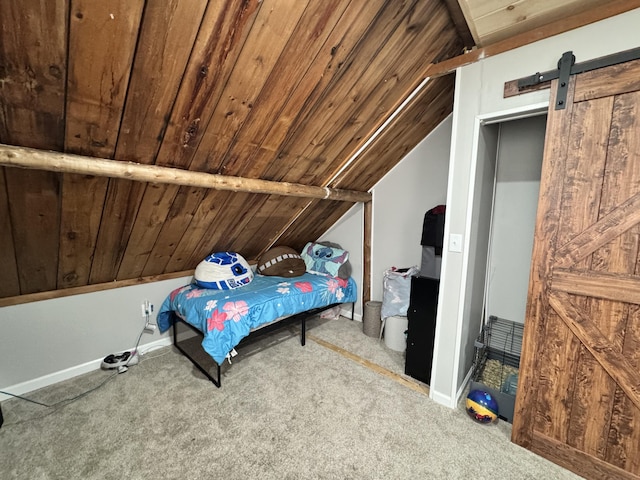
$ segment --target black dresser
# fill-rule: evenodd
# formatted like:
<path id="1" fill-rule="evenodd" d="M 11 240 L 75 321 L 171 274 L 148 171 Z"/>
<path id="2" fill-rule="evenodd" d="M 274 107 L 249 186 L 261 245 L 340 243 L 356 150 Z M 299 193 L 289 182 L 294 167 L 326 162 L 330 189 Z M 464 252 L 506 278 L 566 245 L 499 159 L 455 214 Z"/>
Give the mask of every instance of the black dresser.
<path id="1" fill-rule="evenodd" d="M 411 282 L 410 301 L 407 313 L 408 322 L 405 373 L 406 374 L 429 385 L 431 375 L 434 343 L 438 295 L 439 289 L 439 279 L 420 276 L 413 276 Z"/>

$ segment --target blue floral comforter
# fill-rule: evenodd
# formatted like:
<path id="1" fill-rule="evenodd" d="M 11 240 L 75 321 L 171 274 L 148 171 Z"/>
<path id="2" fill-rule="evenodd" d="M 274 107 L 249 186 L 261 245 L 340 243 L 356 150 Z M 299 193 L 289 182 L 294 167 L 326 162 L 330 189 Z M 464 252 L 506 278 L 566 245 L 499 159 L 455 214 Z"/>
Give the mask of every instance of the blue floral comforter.
<path id="1" fill-rule="evenodd" d="M 279 318 L 337 303 L 350 303 L 356 301 L 357 293 L 355 281 L 351 277 L 347 280 L 326 276 L 305 273 L 301 276 L 293 278 L 256 275 L 250 284 L 231 290 L 204 289 L 193 283 L 175 290 L 165 299 L 158 313 L 157 322 L 161 332 L 168 330 L 173 324 L 176 314 L 204 333 L 203 348 L 218 364 L 222 364 L 230 351 L 255 328 Z"/>

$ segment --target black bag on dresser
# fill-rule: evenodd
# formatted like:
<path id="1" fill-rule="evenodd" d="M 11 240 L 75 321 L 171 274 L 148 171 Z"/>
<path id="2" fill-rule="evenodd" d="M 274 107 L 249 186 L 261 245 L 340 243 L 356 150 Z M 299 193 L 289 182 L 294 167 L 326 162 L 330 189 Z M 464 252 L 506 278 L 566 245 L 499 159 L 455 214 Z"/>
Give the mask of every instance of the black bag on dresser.
<path id="1" fill-rule="evenodd" d="M 441 258 L 443 248 L 444 238 L 445 205 L 439 205 L 426 212 L 424 217 L 421 241 L 422 249 L 422 256 L 420 274 L 422 276 L 433 278 L 440 278 Z"/>

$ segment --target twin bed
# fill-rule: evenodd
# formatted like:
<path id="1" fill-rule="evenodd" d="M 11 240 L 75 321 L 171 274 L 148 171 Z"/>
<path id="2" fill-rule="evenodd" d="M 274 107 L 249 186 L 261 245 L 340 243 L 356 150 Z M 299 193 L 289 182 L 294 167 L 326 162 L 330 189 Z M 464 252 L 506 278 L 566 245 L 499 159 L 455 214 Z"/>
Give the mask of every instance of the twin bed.
<path id="1" fill-rule="evenodd" d="M 355 302 L 357 297 L 355 280 L 308 273 L 291 278 L 256 274 L 251 282 L 233 290 L 222 290 L 203 288 L 193 283 L 174 290 L 166 299 L 159 310 L 157 320 L 160 331 L 165 332 L 173 325 L 174 345 L 203 373 L 217 386 L 221 386 L 221 365 L 235 354 L 235 347 L 251 333 L 282 322 L 301 321 L 301 345 L 305 344 L 306 319 L 336 305 Z M 201 355 L 184 345 L 197 338 L 206 355 Z M 207 356 L 215 361 L 213 366 Z"/>

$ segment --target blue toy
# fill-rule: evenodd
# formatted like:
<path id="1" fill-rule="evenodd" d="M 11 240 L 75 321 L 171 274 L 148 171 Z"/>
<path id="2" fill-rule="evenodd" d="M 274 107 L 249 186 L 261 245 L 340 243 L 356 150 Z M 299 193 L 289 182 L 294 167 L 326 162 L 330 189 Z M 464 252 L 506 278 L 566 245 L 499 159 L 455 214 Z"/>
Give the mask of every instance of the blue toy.
<path id="1" fill-rule="evenodd" d="M 487 392 L 479 390 L 473 390 L 468 395 L 466 401 L 466 408 L 467 412 L 472 419 L 480 423 L 487 424 L 497 421 L 499 412 L 498 404 L 495 398 Z"/>

